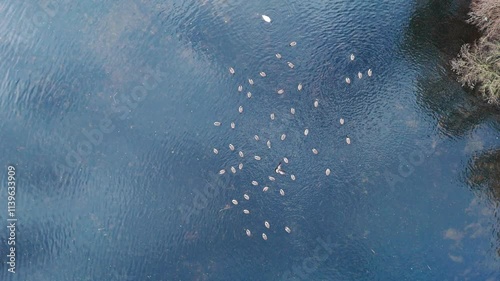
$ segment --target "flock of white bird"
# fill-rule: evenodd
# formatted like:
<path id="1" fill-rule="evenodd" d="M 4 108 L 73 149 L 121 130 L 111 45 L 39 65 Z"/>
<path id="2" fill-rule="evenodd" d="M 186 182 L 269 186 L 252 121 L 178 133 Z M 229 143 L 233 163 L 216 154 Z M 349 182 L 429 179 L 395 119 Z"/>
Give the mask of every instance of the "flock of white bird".
<path id="1" fill-rule="evenodd" d="M 282 176 L 286 176 L 287 174 L 281 167 L 283 163 L 288 164 L 290 160 L 286 157 L 284 157 L 275 169 L 275 173 Z M 266 15 L 262 15 L 262 19 L 267 23 L 271 23 L 271 18 Z M 245 232 L 248 237 L 252 237 L 252 231 L 246 227 Z M 315 99 L 313 102 L 314 108 L 319 108 L 319 100 Z M 270 229 L 271 225 L 267 220 L 263 222 L 266 229 Z M 229 67 L 229 72 L 231 75 L 235 75 L 236 71 L 233 67 Z M 297 91 L 302 91 L 304 86 L 300 82 L 297 86 Z M 236 174 L 237 170 L 233 165 L 229 169 L 231 173 Z M 239 203 L 237 199 L 232 199 L 231 202 L 233 206 L 237 206 Z M 285 232 L 289 233 L 293 232 L 289 226 L 284 226 Z M 241 115 L 245 112 L 243 106 L 239 106 L 238 111 Z M 219 121 L 215 121 L 213 126 L 220 127 L 223 123 Z M 229 151 L 235 151 L 236 147 L 232 144 L 229 144 Z M 297 41 L 291 41 L 288 46 L 294 47 L 297 45 Z M 288 61 L 287 66 L 292 69 L 296 66 L 293 63 Z M 267 75 L 263 70 L 258 74 L 264 79 Z M 254 85 L 255 81 L 251 78 L 247 80 L 250 86 Z M 305 127 L 303 134 L 308 137 L 309 134 L 309 129 Z M 280 137 L 280 141 L 285 141 L 287 135 L 283 133 Z M 238 156 L 243 159 L 245 155 L 244 151 L 239 151 Z M 330 176 L 331 172 L 330 168 L 326 168 L 325 173 L 326 176 Z M 281 95 L 285 93 L 285 89 L 278 89 L 277 94 Z M 312 148 L 311 152 L 316 155 L 320 152 L 316 148 Z M 250 210 L 244 208 L 242 212 L 247 215 L 251 214 Z M 242 92 L 244 87 L 240 84 L 237 88 L 237 92 Z M 262 159 L 259 155 L 253 155 L 254 160 L 259 161 Z M 263 232 L 261 235 L 263 240 L 268 240 L 267 234 Z M 226 172 L 226 169 L 222 168 L 218 173 L 223 176 Z M 348 84 L 351 84 L 351 79 L 347 76 L 344 81 Z M 254 180 L 250 184 L 257 187 L 260 183 Z M 250 200 L 250 196 L 245 193 L 243 197 L 246 201 Z M 275 114 L 271 112 L 270 117 L 271 121 L 276 119 Z M 281 196 L 285 196 L 285 192 L 283 189 L 279 189 L 279 193 Z M 345 140 L 348 145 L 351 144 L 351 139 L 347 136 Z M 269 186 L 264 186 L 262 190 L 263 192 L 267 192 L 269 190 Z M 367 74 L 369 77 L 373 74 L 371 69 L 367 69 Z M 276 53 L 275 55 L 277 59 L 281 59 L 282 55 L 280 53 Z M 290 112 L 293 116 L 296 113 L 295 108 L 291 108 Z M 269 149 L 271 148 L 271 144 L 270 140 L 267 140 L 266 144 Z M 268 176 L 269 180 L 273 182 L 277 179 L 272 176 Z M 339 121 L 340 125 L 344 125 L 345 121 L 342 117 Z M 290 175 L 291 180 L 295 181 L 297 177 L 293 174 Z M 243 163 L 239 163 L 238 170 L 243 170 Z M 363 77 L 363 73 L 359 72 L 357 73 L 358 79 Z M 255 141 L 260 141 L 260 137 L 258 135 L 254 135 Z M 220 149 L 213 148 L 213 153 L 218 154 Z M 235 127 L 235 123 L 231 121 L 230 126 L 233 130 Z M 225 208 L 220 211 L 226 210 L 231 208 L 229 203 Z M 349 55 L 352 62 L 355 58 L 354 54 Z M 248 92 L 246 97 L 251 98 L 252 96 L 251 92 Z"/>

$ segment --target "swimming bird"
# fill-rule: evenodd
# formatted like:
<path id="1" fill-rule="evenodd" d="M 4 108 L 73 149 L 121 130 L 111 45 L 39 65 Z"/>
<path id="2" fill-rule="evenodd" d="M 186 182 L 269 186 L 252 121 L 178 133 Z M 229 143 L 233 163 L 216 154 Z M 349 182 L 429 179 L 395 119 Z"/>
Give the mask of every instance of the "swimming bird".
<path id="1" fill-rule="evenodd" d="M 354 54 L 351 54 L 350 57 L 350 58 L 352 62 L 355 58 Z"/>
<path id="2" fill-rule="evenodd" d="M 238 201 L 235 199 L 233 199 L 232 202 L 234 205 L 238 205 Z"/>
<path id="3" fill-rule="evenodd" d="M 370 76 L 372 76 L 372 70 L 370 69 L 369 68 L 367 72 L 368 76 L 372 77 Z"/>
<path id="4" fill-rule="evenodd" d="M 265 227 L 269 229 L 270 227 L 270 223 L 267 221 L 264 222 Z"/>
<path id="5" fill-rule="evenodd" d="M 339 121 L 342 126 L 344 123 L 344 119 L 342 118 L 341 117 Z"/>
<path id="6" fill-rule="evenodd" d="M 260 161 L 261 159 L 261 157 L 257 155 L 255 155 L 254 158 L 255 160 Z"/>
<path id="7" fill-rule="evenodd" d="M 244 199 L 249 200 L 250 199 L 249 195 L 245 194 L 243 195 L 244 197 Z"/>
<path id="8" fill-rule="evenodd" d="M 268 177 L 270 181 L 275 181 L 275 178 L 271 176 Z"/>
<path id="9" fill-rule="evenodd" d="M 276 53 L 275 57 L 276 55 L 276 58 L 281 59 L 282 57 L 280 53 Z"/>
<path id="10" fill-rule="evenodd" d="M 220 175 L 226 174 L 224 173 L 226 172 L 225 169 L 221 169 L 219 172 Z"/>
<path id="11" fill-rule="evenodd" d="M 269 149 L 271 148 L 271 143 L 269 139 L 266 144 Z"/>
<path id="12" fill-rule="evenodd" d="M 235 71 L 233 67 L 229 67 L 229 70 L 230 74 L 235 74 Z"/>
<path id="13" fill-rule="evenodd" d="M 280 89 L 276 92 L 281 95 L 282 94 L 284 93 L 284 89 Z"/>
<path id="14" fill-rule="evenodd" d="M 265 72 L 261 72 L 259 73 L 261 77 L 266 77 L 267 76 Z"/>
<path id="15" fill-rule="evenodd" d="M 281 136 L 281 140 L 284 141 L 286 138 L 286 134 L 282 134 Z"/>
<path id="16" fill-rule="evenodd" d="M 346 77 L 348 78 L 345 78 L 346 83 L 348 84 L 352 83 L 351 82 L 350 78 Z"/>
<path id="17" fill-rule="evenodd" d="M 260 139 L 258 135 L 254 135 L 254 139 L 257 141 L 261 140 Z"/>
<path id="18" fill-rule="evenodd" d="M 269 239 L 268 238 L 266 234 L 264 233 L 262 233 L 262 238 L 265 240 Z"/>
<path id="19" fill-rule="evenodd" d="M 258 182 L 254 180 L 253 182 L 252 180 L 252 185 L 257 186 L 258 184 Z"/>
<path id="20" fill-rule="evenodd" d="M 286 225 L 285 230 L 287 233 L 291 233 L 291 229 L 287 226 Z"/>
<path id="21" fill-rule="evenodd" d="M 289 162 L 288 158 L 286 157 L 284 157 L 283 160 L 284 163 L 288 164 Z"/>
<path id="22" fill-rule="evenodd" d="M 251 98 L 252 97 L 252 93 L 251 92 L 247 92 L 247 98 Z"/>
<path id="23" fill-rule="evenodd" d="M 250 214 L 250 211 L 246 209 L 244 209 L 243 212 L 245 214 Z"/>
<path id="24" fill-rule="evenodd" d="M 239 170 L 242 170 L 243 167 L 243 163 L 240 163 L 238 166 Z"/>
<path id="25" fill-rule="evenodd" d="M 346 137 L 346 142 L 347 144 L 351 144 L 351 141 L 349 137 Z"/>
<path id="26" fill-rule="evenodd" d="M 235 129 L 235 123 L 233 122 L 232 121 L 230 125 L 232 129 Z"/>
<path id="27" fill-rule="evenodd" d="M 218 150 L 215 148 L 214 147 L 213 152 L 214 154 L 218 154 Z"/>
<path id="28" fill-rule="evenodd" d="M 314 106 L 316 109 L 319 105 L 319 101 L 316 99 L 314 102 Z"/>
<path id="29" fill-rule="evenodd" d="M 313 147 L 312 151 L 314 154 L 318 154 L 318 150 L 314 148 Z"/>
<path id="30" fill-rule="evenodd" d="M 239 156 L 243 158 L 244 157 L 244 153 L 241 151 L 239 151 Z"/>
<path id="31" fill-rule="evenodd" d="M 286 172 L 282 169 L 281 165 L 282 166 L 281 162 L 278 162 L 280 163 L 276 166 L 275 171 L 277 173 L 281 175 L 284 175 Z"/>
<path id="32" fill-rule="evenodd" d="M 214 126 L 220 126 L 221 124 L 221 122 L 216 121 L 215 123 L 214 121 Z"/>
<path id="33" fill-rule="evenodd" d="M 331 172 L 331 171 L 328 167 L 325 172 L 326 176 L 329 176 Z"/>
<path id="34" fill-rule="evenodd" d="M 285 194 L 284 190 L 283 189 L 279 189 L 281 190 L 279 191 L 281 196 L 284 196 Z"/>
<path id="35" fill-rule="evenodd" d="M 229 147 L 232 152 L 233 150 L 234 152 L 235 148 L 233 144 L 229 144 Z"/>
<path id="36" fill-rule="evenodd" d="M 262 18 L 265 22 L 270 23 L 271 22 L 271 18 L 270 17 L 266 15 L 262 15 Z"/>
<path id="37" fill-rule="evenodd" d="M 303 87 L 301 83 L 299 83 L 297 87 L 298 91 L 301 91 Z"/>
<path id="38" fill-rule="evenodd" d="M 304 131 L 304 135 L 307 136 L 309 133 L 309 129 L 306 128 Z"/>
<path id="39" fill-rule="evenodd" d="M 236 168 L 233 166 L 232 165 L 230 169 L 233 174 L 236 173 Z"/>
<path id="40" fill-rule="evenodd" d="M 291 114 L 293 114 L 294 116 L 295 112 L 295 108 L 291 108 L 290 110 Z"/>
<path id="41" fill-rule="evenodd" d="M 291 62 L 287 62 L 288 66 L 293 69 L 294 68 L 294 64 Z"/>
<path id="42" fill-rule="evenodd" d="M 239 106 L 238 111 L 240 112 L 238 113 L 243 113 L 243 106 Z"/>
<path id="43" fill-rule="evenodd" d="M 249 229 L 245 229 L 247 230 L 245 231 L 247 236 L 250 237 L 251 235 L 251 231 Z"/>
<path id="44" fill-rule="evenodd" d="M 266 186 L 263 188 L 263 192 L 267 192 L 269 188 L 270 187 Z"/>
<path id="45" fill-rule="evenodd" d="M 358 78 L 361 79 L 362 77 L 362 73 L 360 72 L 358 72 Z"/>
<path id="46" fill-rule="evenodd" d="M 275 115 L 276 114 L 272 113 L 270 115 L 271 120 L 274 120 L 275 119 Z"/>
<path id="47" fill-rule="evenodd" d="M 294 182 L 296 179 L 295 175 L 291 174 L 291 178 Z"/>
<path id="48" fill-rule="evenodd" d="M 238 91 L 241 92 L 242 92 L 243 88 L 243 86 L 241 85 L 238 86 Z"/>
<path id="49" fill-rule="evenodd" d="M 292 41 L 292 43 L 291 41 L 289 45 L 293 47 L 297 45 L 297 42 L 296 41 Z"/>
<path id="50" fill-rule="evenodd" d="M 249 84 L 251 85 L 255 84 L 254 83 L 253 79 L 248 79 Z"/>

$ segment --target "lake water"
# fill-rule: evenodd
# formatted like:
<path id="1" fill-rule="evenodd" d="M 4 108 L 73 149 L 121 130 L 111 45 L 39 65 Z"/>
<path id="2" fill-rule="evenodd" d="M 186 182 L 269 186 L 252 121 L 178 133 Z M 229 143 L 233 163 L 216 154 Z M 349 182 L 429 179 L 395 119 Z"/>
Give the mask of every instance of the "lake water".
<path id="1" fill-rule="evenodd" d="M 462 1 L 279 1 L 105 1 L 53 1 L 48 4 L 8 0 L 0 4 L 0 95 L 2 186 L 7 184 L 7 165 L 16 167 L 16 274 L 7 271 L 8 230 L 0 232 L 1 280 L 462 280 L 500 280 L 499 204 L 498 176 L 500 113 L 460 87 L 447 64 L 464 43 L 477 37 L 476 31 L 463 23 L 468 5 Z M 7 226 L 7 189 L 0 189 L 0 219 Z M 289 158 L 285 176 L 277 175 L 274 170 L 283 157 Z M 269 15 L 273 22 L 267 24 L 260 15 Z"/>

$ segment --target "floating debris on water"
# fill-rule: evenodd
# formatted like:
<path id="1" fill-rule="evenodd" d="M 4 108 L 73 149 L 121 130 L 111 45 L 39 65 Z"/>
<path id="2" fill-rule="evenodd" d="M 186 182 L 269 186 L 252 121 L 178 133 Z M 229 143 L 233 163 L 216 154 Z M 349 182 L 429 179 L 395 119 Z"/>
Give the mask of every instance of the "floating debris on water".
<path id="1" fill-rule="evenodd" d="M 280 89 L 276 92 L 281 95 L 282 94 L 284 93 L 284 89 Z"/>
<path id="2" fill-rule="evenodd" d="M 249 238 L 251 235 L 251 231 L 248 229 L 246 229 L 246 234 Z"/>
<path id="3" fill-rule="evenodd" d="M 245 214 L 250 214 L 250 211 L 246 209 L 244 209 L 243 212 Z"/>
<path id="4" fill-rule="evenodd" d="M 347 144 L 351 144 L 351 141 L 349 137 L 346 137 L 346 142 Z"/>
<path id="5" fill-rule="evenodd" d="M 248 79 L 248 81 L 250 85 L 254 85 L 254 83 L 253 79 Z"/>
<path id="6" fill-rule="evenodd" d="M 247 98 L 251 98 L 252 97 L 252 93 L 251 92 L 247 92 Z"/>
<path id="7" fill-rule="evenodd" d="M 329 176 L 331 172 L 331 171 L 328 167 L 325 172 L 326 176 Z"/>
<path id="8" fill-rule="evenodd" d="M 268 177 L 270 181 L 275 181 L 275 178 L 271 176 Z"/>
<path id="9" fill-rule="evenodd" d="M 255 160 L 260 161 L 261 159 L 261 157 L 256 155 L 254 157 Z"/>
<path id="10" fill-rule="evenodd" d="M 231 202 L 235 205 L 238 205 L 238 201 L 235 199 L 234 198 Z"/>
<path id="11" fill-rule="evenodd" d="M 346 77 L 348 78 L 345 78 L 346 83 L 348 84 L 352 83 L 351 82 L 350 78 Z"/>
<path id="12" fill-rule="evenodd" d="M 226 174 L 224 173 L 226 172 L 225 169 L 221 169 L 219 172 L 220 175 Z"/>
<path id="13" fill-rule="evenodd" d="M 232 129 L 235 129 L 235 123 L 233 122 L 232 121 L 230 125 Z"/>
<path id="14" fill-rule="evenodd" d="M 276 55 L 276 58 L 281 59 L 282 57 L 280 53 L 276 53 L 275 57 Z"/>
<path id="15" fill-rule="evenodd" d="M 268 148 L 270 149 L 271 147 L 271 143 L 269 139 L 267 142 L 268 143 L 266 143 Z"/>
<path id="16" fill-rule="evenodd" d="M 344 123 L 344 119 L 342 118 L 341 117 L 339 121 L 342 126 Z"/>
<path id="17" fill-rule="evenodd" d="M 287 62 L 288 66 L 293 69 L 294 68 L 294 64 L 291 62 Z"/>
<path id="18" fill-rule="evenodd" d="M 372 75 L 372 70 L 370 69 L 368 69 L 367 73 L 370 78 Z"/>
<path id="19" fill-rule="evenodd" d="M 362 73 L 360 72 L 358 72 L 358 78 L 361 79 L 362 77 Z"/>
<path id="20" fill-rule="evenodd" d="M 243 86 L 241 85 L 238 86 L 238 91 L 241 92 L 242 92 L 243 88 Z"/>
<path id="21" fill-rule="evenodd" d="M 271 18 L 270 17 L 266 15 L 262 15 L 262 18 L 265 22 L 270 23 L 271 22 Z"/>
<path id="22" fill-rule="evenodd" d="M 241 151 L 239 151 L 239 156 L 243 158 L 244 157 L 244 153 Z"/>
<path id="23" fill-rule="evenodd" d="M 215 127 L 216 126 L 220 126 L 221 124 L 222 123 L 217 121 L 213 123 Z"/>
<path id="24" fill-rule="evenodd" d="M 292 43 L 291 41 L 289 45 L 293 47 L 297 45 L 297 42 L 296 41 L 292 41 Z"/>
<path id="25" fill-rule="evenodd" d="M 314 102 L 314 106 L 316 109 L 319 105 L 319 101 L 316 99 Z"/>
<path id="26" fill-rule="evenodd" d="M 244 199 L 249 200 L 250 199 L 249 195 L 245 194 L 243 195 Z"/>
<path id="27" fill-rule="evenodd" d="M 262 237 L 264 240 L 268 240 L 268 238 L 266 234 L 264 233 L 262 233 Z"/>
<path id="28" fill-rule="evenodd" d="M 240 163 L 238 166 L 239 170 L 242 170 L 243 167 L 243 163 Z"/>
<path id="29" fill-rule="evenodd" d="M 284 190 L 283 189 L 279 189 L 281 190 L 279 191 L 281 196 L 284 196 L 285 194 Z"/>
<path id="30" fill-rule="evenodd" d="M 307 136 L 309 133 L 309 129 L 305 129 L 304 131 L 304 135 Z"/>
<path id="31" fill-rule="evenodd" d="M 287 233 L 291 233 L 291 229 L 287 226 L 286 225 L 285 230 Z"/>
<path id="32" fill-rule="evenodd" d="M 259 73 L 261 77 L 266 77 L 267 76 L 265 72 L 261 72 Z"/>
<path id="33" fill-rule="evenodd" d="M 276 114 L 272 113 L 270 115 L 271 120 L 275 120 L 275 115 Z"/>
<path id="34" fill-rule="evenodd" d="M 230 169 L 233 174 L 236 173 L 236 168 L 232 166 L 231 167 Z"/>
<path id="35" fill-rule="evenodd" d="M 350 58 L 352 62 L 355 58 L 354 54 L 351 54 L 350 57 Z"/>
<path id="36" fill-rule="evenodd" d="M 233 144 L 229 144 L 229 148 L 232 152 L 233 150 L 234 152 L 235 148 Z"/>
<path id="37" fill-rule="evenodd" d="M 299 83 L 297 87 L 298 91 L 301 91 L 303 87 L 301 83 Z"/>
<path id="38" fill-rule="evenodd" d="M 286 157 L 284 157 L 283 160 L 284 163 L 288 164 L 289 162 L 288 158 Z"/>
<path id="39" fill-rule="evenodd" d="M 264 222 L 265 227 L 269 229 L 270 227 L 270 223 L 267 221 Z"/>
<path id="40" fill-rule="evenodd" d="M 238 108 L 239 113 L 243 113 L 243 106 L 239 106 L 239 110 Z"/>
<path id="41" fill-rule="evenodd" d="M 235 71 L 233 67 L 230 67 L 229 70 L 230 74 L 235 74 Z"/>
<path id="42" fill-rule="evenodd" d="M 254 180 L 253 182 L 252 180 L 252 185 L 257 186 L 258 184 L 258 182 Z"/>
<path id="43" fill-rule="evenodd" d="M 218 154 L 220 152 L 215 148 L 214 147 L 213 152 L 214 154 Z"/>
<path id="44" fill-rule="evenodd" d="M 294 116 L 295 112 L 295 108 L 291 108 L 290 110 L 291 114 L 293 114 Z"/>
<path id="45" fill-rule="evenodd" d="M 312 151 L 314 154 L 318 154 L 318 150 L 314 148 L 313 147 Z"/>
<path id="46" fill-rule="evenodd" d="M 295 175 L 291 174 L 291 178 L 294 182 L 296 179 Z"/>
<path id="47" fill-rule="evenodd" d="M 286 138 L 286 134 L 282 134 L 281 136 L 281 140 L 284 141 Z"/>
<path id="48" fill-rule="evenodd" d="M 261 140 L 260 139 L 258 135 L 254 135 L 254 139 L 257 141 Z"/>
<path id="49" fill-rule="evenodd" d="M 269 188 L 270 187 L 266 186 L 263 188 L 263 192 L 267 192 Z"/>

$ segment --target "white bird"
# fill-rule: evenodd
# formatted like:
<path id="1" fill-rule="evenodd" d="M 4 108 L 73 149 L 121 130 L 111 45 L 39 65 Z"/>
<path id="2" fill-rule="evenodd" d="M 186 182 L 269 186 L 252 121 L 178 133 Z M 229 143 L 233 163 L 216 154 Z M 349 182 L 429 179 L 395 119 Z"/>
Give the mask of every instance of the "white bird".
<path id="1" fill-rule="evenodd" d="M 344 123 L 344 119 L 342 118 L 341 117 L 339 121 L 342 126 Z"/>
<path id="2" fill-rule="evenodd" d="M 314 148 L 313 147 L 312 151 L 314 154 L 318 154 L 318 150 Z"/>
<path id="3" fill-rule="evenodd" d="M 284 163 L 288 164 L 289 162 L 289 161 L 287 157 L 284 157 L 283 159 Z"/>
<path id="4" fill-rule="evenodd" d="M 265 227 L 269 229 L 270 227 L 270 223 L 267 221 L 264 222 Z"/>
<path id="5" fill-rule="evenodd" d="M 283 189 L 279 189 L 281 190 L 279 191 L 281 196 L 284 196 L 285 194 L 284 190 Z"/>
<path id="6" fill-rule="evenodd" d="M 235 123 L 233 122 L 232 121 L 230 125 L 232 129 L 235 129 Z"/>
<path id="7" fill-rule="evenodd" d="M 215 123 L 214 121 L 214 126 L 220 126 L 221 124 L 221 122 L 216 121 Z"/>
<path id="8" fill-rule="evenodd" d="M 243 106 L 239 106 L 239 110 L 238 108 L 239 113 L 243 113 Z"/>
<path id="9" fill-rule="evenodd" d="M 287 226 L 286 225 L 285 230 L 287 233 L 291 233 L 291 229 Z"/>
<path id="10" fill-rule="evenodd" d="M 369 68 L 367 72 L 368 76 L 372 77 L 370 76 L 372 76 L 372 70 L 370 69 Z"/>
<path id="11" fill-rule="evenodd" d="M 269 139 L 267 142 L 268 143 L 266 143 L 268 148 L 270 149 L 271 147 L 271 143 Z"/>
<path id="12" fill-rule="evenodd" d="M 314 106 L 316 109 L 319 105 L 319 101 L 316 99 L 314 102 Z"/>
<path id="13" fill-rule="evenodd" d="M 270 115 L 271 120 L 274 120 L 275 119 L 275 115 L 276 114 L 272 113 Z"/>
<path id="14" fill-rule="evenodd" d="M 223 169 L 222 168 L 219 172 L 220 176 L 221 175 L 225 174 L 226 171 Z"/>
<path id="15" fill-rule="evenodd" d="M 258 135 L 254 135 L 254 139 L 257 141 L 261 140 L 260 139 Z"/>
<path id="16" fill-rule="evenodd" d="M 304 135 L 307 136 L 309 133 L 309 129 L 305 129 L 304 131 Z"/>
<path id="17" fill-rule="evenodd" d="M 354 54 L 351 54 L 350 57 L 350 58 L 352 62 L 355 58 Z"/>
<path id="18" fill-rule="evenodd" d="M 244 157 L 244 153 L 241 151 L 239 151 L 239 156 L 243 158 Z"/>
<path id="19" fill-rule="evenodd" d="M 249 195 L 245 194 L 243 195 L 244 197 L 244 199 L 249 200 L 250 199 Z"/>
<path id="20" fill-rule="evenodd" d="M 346 77 L 348 78 L 345 78 L 346 83 L 348 84 L 352 83 L 351 82 L 350 78 Z"/>
<path id="21" fill-rule="evenodd" d="M 230 169 L 233 174 L 236 173 L 236 168 L 233 166 L 232 165 Z"/>
<path id="22" fill-rule="evenodd" d="M 218 154 L 218 150 L 215 148 L 214 147 L 213 152 L 214 154 Z"/>
<path id="23" fill-rule="evenodd" d="M 275 178 L 271 176 L 268 177 L 270 181 L 275 181 Z"/>
<path id="24" fill-rule="evenodd" d="M 284 93 L 284 90 L 282 89 L 280 89 L 276 92 L 281 95 L 282 94 Z"/>
<path id="25" fill-rule="evenodd" d="M 296 179 L 295 175 L 291 174 L 291 178 L 294 182 Z"/>
<path id="26" fill-rule="evenodd" d="M 246 209 L 243 210 L 244 214 L 250 214 L 250 211 Z"/>
<path id="27" fill-rule="evenodd" d="M 266 15 L 262 15 L 262 18 L 265 22 L 270 23 L 271 22 L 271 18 L 270 17 Z"/>
<path id="28" fill-rule="evenodd" d="M 238 86 L 238 90 L 240 93 L 243 89 L 243 86 L 241 85 Z"/>
<path id="29" fill-rule="evenodd" d="M 252 185 L 257 186 L 258 184 L 258 182 L 254 180 L 253 182 L 252 180 Z"/>
<path id="30" fill-rule="evenodd" d="M 292 41 L 292 43 L 291 41 L 289 45 L 293 47 L 297 45 L 297 42 L 296 41 Z"/>
<path id="31" fill-rule="evenodd" d="M 276 58 L 281 59 L 282 57 L 280 53 L 276 53 L 275 57 L 276 55 Z"/>
<path id="32" fill-rule="evenodd" d="M 268 238 L 266 234 L 264 233 L 262 233 L 262 238 L 265 240 L 269 239 Z"/>
<path id="33" fill-rule="evenodd" d="M 281 140 L 284 141 L 286 138 L 286 134 L 282 134 L 281 136 Z"/>
<path id="34" fill-rule="evenodd" d="M 251 98 L 252 97 L 252 93 L 251 92 L 247 92 L 247 98 Z"/>
<path id="35" fill-rule="evenodd" d="M 235 72 L 234 68 L 230 67 L 229 70 L 230 74 L 235 74 Z"/>
<path id="36" fill-rule="evenodd" d="M 291 108 L 290 110 L 291 114 L 293 114 L 294 116 L 295 112 L 295 108 Z"/>
<path id="37" fill-rule="evenodd" d="M 362 73 L 360 72 L 358 72 L 358 78 L 361 79 L 362 77 Z"/>
<path id="38" fill-rule="evenodd" d="M 239 170 L 242 170 L 243 167 L 243 163 L 240 163 L 238 166 Z"/>
<path id="39" fill-rule="evenodd" d="M 266 77 L 267 76 L 265 72 L 261 72 L 259 73 L 261 77 Z"/>
<path id="40" fill-rule="evenodd" d="M 255 155 L 254 158 L 255 160 L 260 161 L 261 159 L 261 157 L 257 155 Z"/>
<path id="41" fill-rule="evenodd" d="M 263 189 L 263 192 L 267 192 L 269 188 L 270 187 L 265 186 Z"/>
<path id="42" fill-rule="evenodd" d="M 233 150 L 234 152 L 235 148 L 233 144 L 229 144 L 229 147 L 232 152 Z"/>
<path id="43" fill-rule="evenodd" d="M 346 137 L 346 142 L 347 144 L 351 144 L 351 141 L 349 137 Z"/>
<path id="44" fill-rule="evenodd" d="M 251 235 L 251 231 L 248 229 L 246 229 L 246 235 L 250 237 Z"/>
<path id="45" fill-rule="evenodd" d="M 255 84 L 254 83 L 253 79 L 248 79 L 249 84 L 251 85 Z"/>
<path id="46" fill-rule="evenodd" d="M 331 172 L 331 171 L 328 167 L 325 172 L 326 176 L 329 176 Z"/>
<path id="47" fill-rule="evenodd" d="M 303 87 L 301 83 L 299 83 L 297 87 L 298 91 L 301 91 Z"/>
<path id="48" fill-rule="evenodd" d="M 294 68 L 294 64 L 291 62 L 287 62 L 288 66 L 293 69 Z"/>
<path id="49" fill-rule="evenodd" d="M 233 199 L 232 202 L 234 205 L 238 205 L 238 201 L 235 199 Z"/>

